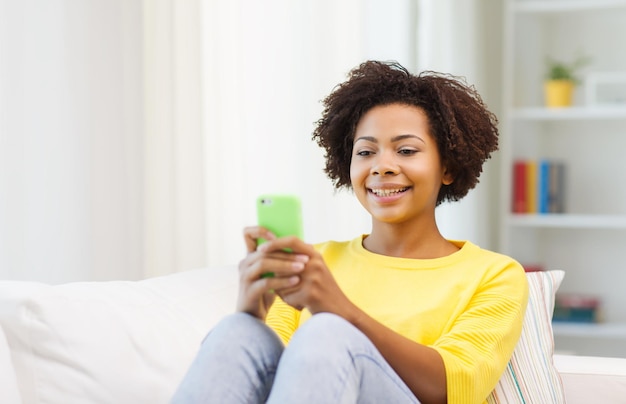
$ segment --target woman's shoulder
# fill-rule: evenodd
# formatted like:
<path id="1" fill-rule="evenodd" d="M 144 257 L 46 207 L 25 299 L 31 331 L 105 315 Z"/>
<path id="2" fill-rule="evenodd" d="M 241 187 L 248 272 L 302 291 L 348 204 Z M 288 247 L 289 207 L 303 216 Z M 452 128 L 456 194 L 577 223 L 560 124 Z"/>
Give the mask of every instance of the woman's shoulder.
<path id="1" fill-rule="evenodd" d="M 461 250 L 464 250 L 463 258 L 467 262 L 471 262 L 478 265 L 474 265 L 475 268 L 481 268 L 494 276 L 509 276 L 515 278 L 521 278 L 525 276 L 523 266 L 514 258 L 499 252 L 483 248 L 466 240 Z"/>
<path id="2" fill-rule="evenodd" d="M 478 259 L 482 259 L 510 263 L 515 263 L 519 264 L 515 259 L 505 254 L 492 250 L 480 247 L 479 245 L 475 244 L 470 241 L 451 241 L 454 243 L 463 243 L 461 248 L 466 254 L 471 255 Z"/>

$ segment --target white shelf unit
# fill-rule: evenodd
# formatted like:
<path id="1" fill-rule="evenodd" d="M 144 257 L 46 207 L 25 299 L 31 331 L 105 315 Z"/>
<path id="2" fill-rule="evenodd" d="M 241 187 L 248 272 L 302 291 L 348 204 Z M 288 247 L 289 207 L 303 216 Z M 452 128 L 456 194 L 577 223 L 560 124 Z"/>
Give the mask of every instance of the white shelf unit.
<path id="1" fill-rule="evenodd" d="M 619 38 L 626 37 L 626 0 L 507 0 L 504 8 L 503 73 L 503 106 L 500 118 L 501 138 L 500 144 L 501 178 L 500 250 L 529 265 L 541 265 L 546 269 L 563 269 L 567 273 L 559 292 L 599 296 L 602 302 L 601 323 L 595 324 L 554 323 L 556 349 L 587 355 L 626 356 L 626 260 L 623 253 L 626 247 L 626 104 L 587 105 L 582 86 L 577 87 L 574 106 L 565 108 L 547 108 L 543 106 L 543 83 L 547 56 L 570 61 L 581 54 L 591 56 L 591 63 L 584 72 L 626 71 L 626 52 L 622 51 Z M 559 160 L 566 163 L 566 211 L 558 214 L 512 214 L 513 162 L 517 159 L 536 159 L 540 158 Z"/>
<path id="2" fill-rule="evenodd" d="M 511 111 L 511 119 L 515 121 L 552 121 L 569 120 L 573 121 L 580 120 L 611 120 L 626 119 L 626 105 L 618 105 L 614 106 L 603 106 L 581 107 L 574 106 L 566 108 L 552 108 L 534 107 L 516 108 Z"/>
<path id="3" fill-rule="evenodd" d="M 626 334 L 626 324 L 605 323 L 591 324 L 583 324 L 559 322 L 555 322 L 553 325 L 553 331 L 556 336 L 571 337 L 580 337 L 602 339 L 622 339 Z"/>
<path id="4" fill-rule="evenodd" d="M 556 228 L 567 229 L 617 229 L 626 230 L 626 215 L 595 215 L 573 214 L 511 214 L 507 216 L 507 226 L 512 227 Z"/>

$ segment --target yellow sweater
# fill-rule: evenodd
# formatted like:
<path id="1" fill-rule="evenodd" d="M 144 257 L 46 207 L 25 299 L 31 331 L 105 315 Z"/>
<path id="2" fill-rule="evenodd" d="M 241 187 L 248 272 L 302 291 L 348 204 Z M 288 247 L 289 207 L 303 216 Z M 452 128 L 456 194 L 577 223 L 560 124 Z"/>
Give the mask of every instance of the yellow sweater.
<path id="1" fill-rule="evenodd" d="M 528 286 L 522 266 L 509 257 L 482 249 L 467 241 L 451 241 L 461 249 L 446 257 L 422 260 L 383 256 L 369 252 L 362 247 L 362 236 L 351 241 L 322 243 L 316 246 L 342 290 L 350 300 L 376 320 L 407 338 L 436 349 L 442 357 L 446 368 L 448 403 L 483 403 L 496 385 L 510 358 L 520 335 L 528 296 Z M 297 328 L 312 315 L 306 310 L 299 312 L 278 299 L 268 313 L 266 322 L 287 343 Z"/>

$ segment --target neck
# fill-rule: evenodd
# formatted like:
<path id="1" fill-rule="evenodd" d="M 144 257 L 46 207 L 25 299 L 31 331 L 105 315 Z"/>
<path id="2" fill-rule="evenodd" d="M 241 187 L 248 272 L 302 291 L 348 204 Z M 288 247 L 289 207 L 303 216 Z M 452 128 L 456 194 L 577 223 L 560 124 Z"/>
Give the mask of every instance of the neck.
<path id="1" fill-rule="evenodd" d="M 411 226 L 399 224 L 379 223 L 374 223 L 372 227 L 372 232 L 363 242 L 364 248 L 371 252 L 382 255 L 405 258 L 424 259 L 430 259 L 443 257 L 458 251 L 458 247 L 451 243 L 442 236 L 434 222 L 431 225 Z"/>

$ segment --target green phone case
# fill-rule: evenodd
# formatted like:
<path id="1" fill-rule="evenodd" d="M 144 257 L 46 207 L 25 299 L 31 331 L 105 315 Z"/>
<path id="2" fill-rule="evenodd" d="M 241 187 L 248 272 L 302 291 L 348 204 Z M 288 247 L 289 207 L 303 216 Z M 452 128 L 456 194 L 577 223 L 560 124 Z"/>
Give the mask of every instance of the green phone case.
<path id="1" fill-rule="evenodd" d="M 258 196 L 256 203 L 258 225 L 266 228 L 272 232 L 276 237 L 281 237 L 293 235 L 303 239 L 303 231 L 301 207 L 299 198 L 293 195 L 271 194 Z M 259 244 L 264 241 L 260 240 Z"/>

